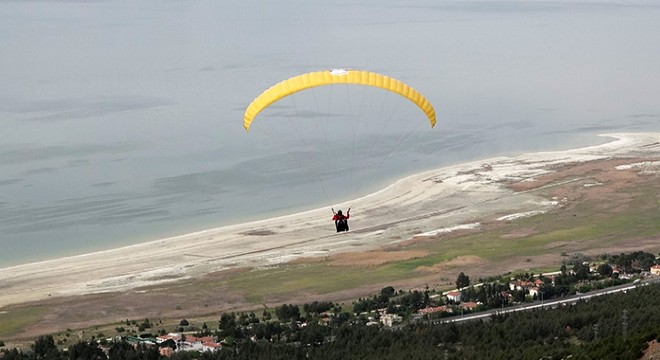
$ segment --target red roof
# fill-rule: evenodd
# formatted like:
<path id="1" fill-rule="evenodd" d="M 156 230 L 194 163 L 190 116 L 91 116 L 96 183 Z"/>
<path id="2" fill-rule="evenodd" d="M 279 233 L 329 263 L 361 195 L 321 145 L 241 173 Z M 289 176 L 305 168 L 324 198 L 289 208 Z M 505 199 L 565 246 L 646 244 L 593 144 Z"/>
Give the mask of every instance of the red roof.
<path id="1" fill-rule="evenodd" d="M 211 348 L 217 348 L 222 346 L 218 343 L 214 342 L 203 342 L 203 346 L 205 346 Z"/>
<path id="2" fill-rule="evenodd" d="M 436 307 L 428 307 L 418 310 L 419 313 L 424 314 L 428 314 L 437 312 L 446 311 L 448 307 L 444 306 L 438 306 Z"/>
<path id="3" fill-rule="evenodd" d="M 465 309 L 469 309 L 470 310 L 474 309 L 479 305 L 475 302 L 465 302 L 460 305 Z"/>

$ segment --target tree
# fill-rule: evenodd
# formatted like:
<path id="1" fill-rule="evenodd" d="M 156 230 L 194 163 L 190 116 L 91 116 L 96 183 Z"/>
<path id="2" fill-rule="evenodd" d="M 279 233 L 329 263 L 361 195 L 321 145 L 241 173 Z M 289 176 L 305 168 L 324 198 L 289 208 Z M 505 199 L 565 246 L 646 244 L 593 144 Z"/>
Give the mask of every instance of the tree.
<path id="1" fill-rule="evenodd" d="M 300 342 L 305 345 L 315 345 L 317 346 L 323 343 L 326 335 L 329 335 L 329 330 L 327 327 L 316 324 L 311 324 L 301 330 L 300 338 Z"/>
<path id="2" fill-rule="evenodd" d="M 394 287 L 390 286 L 387 286 L 381 290 L 381 295 L 388 298 L 394 296 L 395 292 L 395 291 Z"/>
<path id="3" fill-rule="evenodd" d="M 587 280 L 589 276 L 589 265 L 582 263 L 580 264 L 575 264 L 573 268 L 573 270 L 575 274 L 576 279 L 581 280 Z"/>
<path id="4" fill-rule="evenodd" d="M 282 306 L 276 307 L 275 312 L 276 315 L 280 321 L 297 321 L 300 317 L 300 310 L 298 305 L 292 305 L 283 304 Z"/>
<path id="5" fill-rule="evenodd" d="M 312 303 L 306 303 L 303 305 L 303 309 L 305 313 L 312 314 L 319 314 L 328 311 L 332 309 L 334 305 L 334 303 L 328 301 L 322 302 L 315 301 Z"/>
<path id="6" fill-rule="evenodd" d="M 470 284 L 469 276 L 465 275 L 462 271 L 458 276 L 456 281 L 456 285 L 458 289 L 463 288 L 469 286 Z"/>
<path id="7" fill-rule="evenodd" d="M 234 313 L 229 314 L 227 313 L 223 313 L 219 321 L 219 329 L 222 330 L 228 331 L 232 329 L 237 326 Z"/>
<path id="8" fill-rule="evenodd" d="M 608 264 L 604 263 L 600 265 L 599 264 L 598 270 L 599 274 L 603 276 L 609 277 L 612 275 L 613 271 L 612 267 Z"/>
<path id="9" fill-rule="evenodd" d="M 0 350 L 0 357 L 4 360 L 20 360 L 29 359 L 28 355 L 24 355 L 23 353 L 18 351 L 18 349 L 14 348 L 15 349 L 7 350 Z"/>
<path id="10" fill-rule="evenodd" d="M 73 360 L 84 359 L 96 360 L 107 359 L 106 355 L 100 347 L 92 340 L 88 342 L 82 341 L 68 347 L 68 358 Z"/>
<path id="11" fill-rule="evenodd" d="M 59 358 L 59 352 L 55 344 L 54 338 L 50 335 L 38 337 L 34 344 L 32 346 L 33 352 L 37 359 L 55 359 Z"/>

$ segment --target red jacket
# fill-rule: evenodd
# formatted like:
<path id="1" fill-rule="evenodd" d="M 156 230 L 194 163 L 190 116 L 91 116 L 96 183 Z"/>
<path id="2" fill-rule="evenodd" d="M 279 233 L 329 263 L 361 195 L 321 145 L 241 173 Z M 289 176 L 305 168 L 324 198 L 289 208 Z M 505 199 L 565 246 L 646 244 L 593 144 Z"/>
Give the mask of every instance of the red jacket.
<path id="1" fill-rule="evenodd" d="M 342 220 L 342 219 L 346 219 L 346 220 L 350 218 L 350 214 L 348 213 L 345 215 L 341 214 L 343 215 L 335 214 L 333 217 L 333 221 Z"/>

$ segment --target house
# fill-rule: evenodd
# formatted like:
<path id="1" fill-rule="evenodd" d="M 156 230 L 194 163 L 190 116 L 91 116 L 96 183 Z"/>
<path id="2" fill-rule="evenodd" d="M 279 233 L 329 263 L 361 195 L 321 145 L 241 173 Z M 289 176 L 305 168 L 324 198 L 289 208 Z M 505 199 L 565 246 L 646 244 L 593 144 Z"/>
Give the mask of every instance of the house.
<path id="1" fill-rule="evenodd" d="M 529 289 L 529 295 L 533 297 L 536 296 L 538 298 L 540 290 L 538 287 L 533 287 Z"/>
<path id="2" fill-rule="evenodd" d="M 222 345 L 213 341 L 208 341 L 206 342 L 202 342 L 202 351 L 205 351 L 214 352 L 220 349 Z"/>
<path id="3" fill-rule="evenodd" d="M 435 307 L 428 307 L 421 309 L 418 310 L 418 314 L 425 315 L 438 312 L 450 312 L 451 309 L 445 306 L 437 306 Z"/>
<path id="4" fill-rule="evenodd" d="M 461 299 L 461 293 L 458 291 L 449 291 L 451 292 L 447 293 L 447 299 L 448 301 L 452 301 L 455 303 L 460 303 Z"/>
<path id="5" fill-rule="evenodd" d="M 397 323 L 402 321 L 402 317 L 396 314 L 391 314 L 385 313 L 380 316 L 380 321 L 383 325 L 388 327 L 392 327 L 394 323 Z"/>
<path id="6" fill-rule="evenodd" d="M 545 284 L 545 280 L 539 277 L 532 281 L 520 280 L 513 281 L 509 283 L 509 287 L 511 291 L 517 291 L 526 290 L 531 291 L 532 288 L 538 288 Z M 555 285 L 555 277 L 556 276 L 552 275 L 546 278 L 550 280 L 550 281 L 553 286 Z"/>
<path id="7" fill-rule="evenodd" d="M 172 348 L 166 346 L 164 347 L 160 347 L 159 350 L 160 355 L 164 357 L 168 357 L 172 356 L 173 352 L 174 352 Z"/>
<path id="8" fill-rule="evenodd" d="M 179 341 L 181 338 L 181 336 L 179 334 L 175 333 L 169 333 L 169 334 L 156 337 L 156 342 L 159 344 L 171 339 L 171 340 L 175 341 L 175 343 Z"/>
<path id="9" fill-rule="evenodd" d="M 156 337 L 156 342 L 159 344 L 171 339 L 177 344 L 177 351 L 196 351 L 200 352 L 209 351 L 215 351 L 221 348 L 221 345 L 214 340 L 212 336 L 197 337 L 190 335 L 183 335 L 176 333 L 169 333 L 169 334 Z"/>
<path id="10" fill-rule="evenodd" d="M 509 285 L 510 290 L 514 291 L 515 290 L 519 290 L 517 291 L 528 289 L 532 287 L 533 283 L 529 281 L 526 281 L 520 280 L 518 281 L 510 282 Z"/>
<path id="11" fill-rule="evenodd" d="M 660 265 L 654 265 L 650 267 L 650 273 L 653 275 L 660 275 Z"/>
<path id="12" fill-rule="evenodd" d="M 465 302 L 461 304 L 461 307 L 465 310 L 467 310 L 472 311 L 476 309 L 479 304 L 476 302 Z"/>

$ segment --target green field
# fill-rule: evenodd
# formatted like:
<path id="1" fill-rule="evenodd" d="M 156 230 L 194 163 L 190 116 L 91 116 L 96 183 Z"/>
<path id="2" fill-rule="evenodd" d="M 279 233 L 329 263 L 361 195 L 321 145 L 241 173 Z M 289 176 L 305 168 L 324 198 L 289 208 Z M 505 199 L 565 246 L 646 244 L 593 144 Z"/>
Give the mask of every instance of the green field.
<path id="1" fill-rule="evenodd" d="M 0 312 L 0 338 L 10 336 L 22 331 L 27 326 L 32 324 L 47 314 L 48 308 L 44 306 L 31 306 L 27 307 L 13 308 L 12 309 Z"/>

